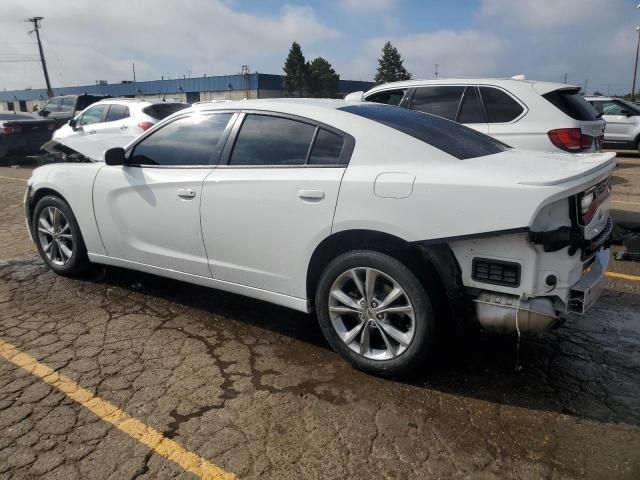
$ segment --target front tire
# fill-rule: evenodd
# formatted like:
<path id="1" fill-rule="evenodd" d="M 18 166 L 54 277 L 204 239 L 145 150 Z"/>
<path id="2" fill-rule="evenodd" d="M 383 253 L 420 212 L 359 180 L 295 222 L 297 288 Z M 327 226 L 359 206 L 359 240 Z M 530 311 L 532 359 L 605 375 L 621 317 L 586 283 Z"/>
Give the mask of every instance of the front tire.
<path id="1" fill-rule="evenodd" d="M 58 196 L 48 195 L 39 200 L 34 210 L 32 222 L 32 230 L 35 243 L 42 258 L 54 272 L 60 275 L 71 276 L 82 272 L 89 264 L 85 245 L 76 219 L 69 205 Z"/>
<path id="2" fill-rule="evenodd" d="M 329 264 L 321 275 L 316 293 L 316 311 L 321 328 L 330 345 L 356 368 L 373 374 L 387 376 L 405 375 L 422 365 L 433 339 L 435 328 L 434 314 L 429 296 L 416 276 L 402 263 L 393 257 L 376 251 L 358 250 L 341 254 Z"/>

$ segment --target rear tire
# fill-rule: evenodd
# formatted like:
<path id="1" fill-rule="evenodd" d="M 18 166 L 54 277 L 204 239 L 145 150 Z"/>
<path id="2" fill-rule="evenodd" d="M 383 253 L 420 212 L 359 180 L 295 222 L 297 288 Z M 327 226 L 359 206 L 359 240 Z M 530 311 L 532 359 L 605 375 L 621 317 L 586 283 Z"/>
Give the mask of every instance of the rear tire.
<path id="1" fill-rule="evenodd" d="M 89 264 L 85 245 L 76 219 L 69 205 L 59 197 L 52 195 L 48 195 L 39 200 L 34 210 L 32 221 L 32 231 L 35 242 L 41 257 L 56 274 L 67 276 L 76 275 L 86 269 Z"/>
<path id="2" fill-rule="evenodd" d="M 315 300 L 317 316 L 324 335 L 332 347 L 356 368 L 376 375 L 389 376 L 407 375 L 423 364 L 432 343 L 435 330 L 435 320 L 431 300 L 418 278 L 402 263 L 389 255 L 369 250 L 357 250 L 345 253 L 334 259 L 325 269 L 320 277 Z"/>

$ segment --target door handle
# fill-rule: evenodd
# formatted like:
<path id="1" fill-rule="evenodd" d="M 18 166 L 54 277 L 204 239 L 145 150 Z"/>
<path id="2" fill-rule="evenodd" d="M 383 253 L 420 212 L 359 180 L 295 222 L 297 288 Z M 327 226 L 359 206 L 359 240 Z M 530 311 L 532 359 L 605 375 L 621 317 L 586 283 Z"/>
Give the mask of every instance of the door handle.
<path id="1" fill-rule="evenodd" d="M 96 130 L 90 130 L 89 133 L 91 134 L 95 134 L 96 132 Z"/>
<path id="2" fill-rule="evenodd" d="M 124 125 L 125 126 L 121 126 L 120 129 L 123 130 L 129 129 L 128 128 L 128 126 Z"/>
<path id="3" fill-rule="evenodd" d="M 310 189 L 302 189 L 298 191 L 298 197 L 304 200 L 309 201 L 321 201 L 324 197 L 324 192 L 320 190 Z"/>
<path id="4" fill-rule="evenodd" d="M 192 189 L 178 189 L 177 191 L 177 195 L 182 198 L 188 199 L 193 198 L 196 196 L 196 192 Z"/>

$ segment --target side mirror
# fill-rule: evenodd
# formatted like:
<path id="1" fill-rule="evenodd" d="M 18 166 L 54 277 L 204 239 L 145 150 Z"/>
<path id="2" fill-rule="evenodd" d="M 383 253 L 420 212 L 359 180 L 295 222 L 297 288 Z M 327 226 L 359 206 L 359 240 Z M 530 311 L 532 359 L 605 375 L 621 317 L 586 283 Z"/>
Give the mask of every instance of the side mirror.
<path id="1" fill-rule="evenodd" d="M 110 166 L 125 165 L 125 152 L 124 148 L 120 147 L 116 147 L 106 150 L 104 157 L 105 164 Z"/>
<path id="2" fill-rule="evenodd" d="M 628 117 L 633 116 L 633 114 L 630 110 L 626 109 L 622 109 L 620 112 L 620 114 Z"/>
<path id="3" fill-rule="evenodd" d="M 70 127 L 74 130 L 76 130 L 77 126 L 77 122 L 76 119 L 70 119 L 68 123 Z"/>
<path id="4" fill-rule="evenodd" d="M 49 112 L 48 110 L 43 110 L 45 109 L 38 111 L 38 115 L 44 117 L 48 116 Z"/>

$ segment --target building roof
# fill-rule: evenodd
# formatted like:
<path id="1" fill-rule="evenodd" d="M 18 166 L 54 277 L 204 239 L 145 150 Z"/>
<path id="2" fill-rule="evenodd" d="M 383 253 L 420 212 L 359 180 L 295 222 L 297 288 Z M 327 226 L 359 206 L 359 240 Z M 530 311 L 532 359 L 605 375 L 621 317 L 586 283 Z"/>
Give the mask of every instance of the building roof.
<path id="1" fill-rule="evenodd" d="M 260 90 L 282 90 L 282 75 L 254 73 L 219 76 L 207 76 L 191 78 L 159 80 L 125 83 L 89 85 L 54 88 L 54 96 L 80 94 L 109 95 L 117 97 L 140 95 L 169 95 L 190 92 Z M 28 90 L 10 90 L 0 91 L 0 101 L 39 100 L 44 100 L 48 99 L 46 89 L 32 89 Z M 358 90 L 366 90 L 374 86 L 373 82 L 345 80 L 340 80 L 339 87 L 340 94 Z"/>

